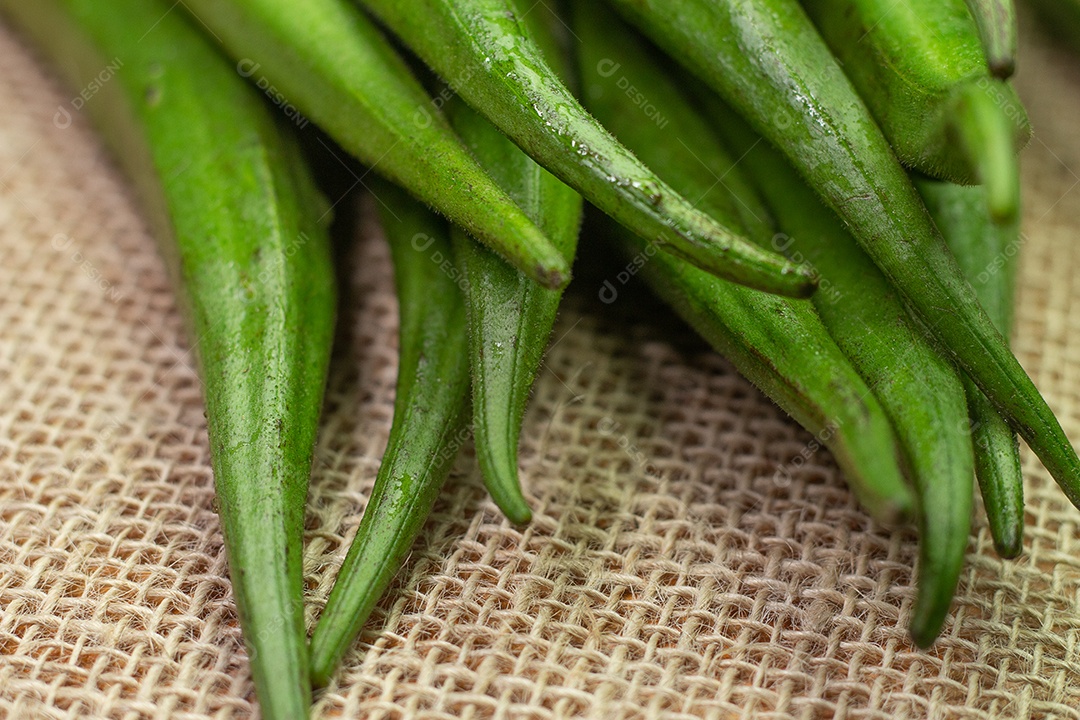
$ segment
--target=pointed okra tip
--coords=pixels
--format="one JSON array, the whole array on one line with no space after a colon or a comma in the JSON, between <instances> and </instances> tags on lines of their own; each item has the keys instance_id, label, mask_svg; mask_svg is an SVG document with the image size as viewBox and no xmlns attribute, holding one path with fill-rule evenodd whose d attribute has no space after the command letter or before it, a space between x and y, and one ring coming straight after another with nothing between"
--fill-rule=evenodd
<instances>
[{"instance_id":1,"label":"pointed okra tip","mask_svg":"<svg viewBox=\"0 0 1080 720\"><path fill-rule=\"evenodd\" d=\"M813 295L818 286L819 278L815 270L808 265L791 262L781 256L769 253L766 260L758 264L745 266L738 271L718 275L755 289L774 294L799 299L806 299Z\"/></svg>"},{"instance_id":2,"label":"pointed okra tip","mask_svg":"<svg viewBox=\"0 0 1080 720\"><path fill-rule=\"evenodd\" d=\"M916 617L912 620L909 630L912 640L918 648L925 650L929 649L940 635L947 613L947 605L946 610L932 617L928 615L921 615L916 609Z\"/></svg>"},{"instance_id":3,"label":"pointed okra tip","mask_svg":"<svg viewBox=\"0 0 1080 720\"><path fill-rule=\"evenodd\" d=\"M541 286L551 290L562 290L569 284L572 278L572 273L565 264L558 267L554 267L538 264L533 271L533 279L537 281Z\"/></svg>"},{"instance_id":4,"label":"pointed okra tip","mask_svg":"<svg viewBox=\"0 0 1080 720\"><path fill-rule=\"evenodd\" d=\"M999 227L1013 224L1017 219L1019 214L1020 192L1018 178L1011 178L1007 175L995 182L986 183L988 209L992 222Z\"/></svg>"},{"instance_id":5,"label":"pointed okra tip","mask_svg":"<svg viewBox=\"0 0 1080 720\"><path fill-rule=\"evenodd\" d=\"M484 484L492 500L507 519L515 525L525 525L532 521L532 512L522 490L520 479L517 469L517 433L505 433L508 438L505 442L492 444L489 438L504 436L481 431L478 435L477 455Z\"/></svg>"},{"instance_id":6,"label":"pointed okra tip","mask_svg":"<svg viewBox=\"0 0 1080 720\"><path fill-rule=\"evenodd\" d=\"M820 278L815 269L807 265L790 263L785 265L781 272L791 274L795 279L793 286L794 292L791 297L802 299L810 298L817 290Z\"/></svg>"},{"instance_id":7,"label":"pointed okra tip","mask_svg":"<svg viewBox=\"0 0 1080 720\"><path fill-rule=\"evenodd\" d=\"M760 291L797 299L805 299L811 297L818 287L819 276L812 266L792 262L777 254L761 251L761 254L749 261L726 264L711 262L704 265L694 258L683 257L692 263L718 277ZM669 245L662 246L676 255L683 255Z\"/></svg>"},{"instance_id":8,"label":"pointed okra tip","mask_svg":"<svg viewBox=\"0 0 1080 720\"><path fill-rule=\"evenodd\" d=\"M314 689L322 689L329 685L334 670L334 666L328 662L325 656L319 657L313 653L310 671L310 680L311 684Z\"/></svg>"},{"instance_id":9,"label":"pointed okra tip","mask_svg":"<svg viewBox=\"0 0 1080 720\"><path fill-rule=\"evenodd\" d=\"M917 578L917 588L909 626L909 633L916 646L924 650L930 648L941 633L948 615L954 597L960 568L936 567L926 570L926 554L921 552L920 569Z\"/></svg>"},{"instance_id":10,"label":"pointed okra tip","mask_svg":"<svg viewBox=\"0 0 1080 720\"><path fill-rule=\"evenodd\" d=\"M959 145L975 180L985 187L990 218L996 225L1007 225L1015 221L1019 213L1021 191L1018 153L1030 136L1030 125L1023 107L1012 88L1006 83L987 77L983 77L965 84L957 94L956 111L949 118L949 134Z\"/></svg>"},{"instance_id":11,"label":"pointed okra tip","mask_svg":"<svg viewBox=\"0 0 1080 720\"><path fill-rule=\"evenodd\" d=\"M1000 80L1007 80L1014 75L1016 68L1016 61L1014 55L1002 55L1000 56L992 57L988 59L988 67L992 76Z\"/></svg>"},{"instance_id":12,"label":"pointed okra tip","mask_svg":"<svg viewBox=\"0 0 1080 720\"><path fill-rule=\"evenodd\" d=\"M516 525L525 525L531 522L532 518L532 511L525 503L520 504L502 510L510 522Z\"/></svg>"},{"instance_id":13,"label":"pointed okra tip","mask_svg":"<svg viewBox=\"0 0 1080 720\"><path fill-rule=\"evenodd\" d=\"M312 687L318 689L326 687L330 682L342 659L355 638L359 628L354 628L352 623L347 622L337 610L333 593L313 631L309 645L309 680Z\"/></svg>"},{"instance_id":14,"label":"pointed okra tip","mask_svg":"<svg viewBox=\"0 0 1080 720\"><path fill-rule=\"evenodd\" d=\"M545 288L553 290L561 290L570 282L572 274L570 264L562 254L549 239L537 230L530 230L531 236L529 244L514 248L512 252L501 252L500 248L489 245L511 265L534 282Z\"/></svg>"},{"instance_id":15,"label":"pointed okra tip","mask_svg":"<svg viewBox=\"0 0 1080 720\"><path fill-rule=\"evenodd\" d=\"M522 493L516 473L509 477L502 477L490 482L485 476L485 481L488 486L489 493L498 508L510 522L516 525L525 525L532 521L532 511Z\"/></svg>"},{"instance_id":16,"label":"pointed okra tip","mask_svg":"<svg viewBox=\"0 0 1080 720\"><path fill-rule=\"evenodd\" d=\"M915 516L915 504L913 498L910 494L898 494L898 495L884 499L880 504L871 509L871 515L879 522L886 527L893 528L909 523Z\"/></svg>"},{"instance_id":17,"label":"pointed okra tip","mask_svg":"<svg viewBox=\"0 0 1080 720\"><path fill-rule=\"evenodd\" d=\"M1022 532L1010 527L1009 530L995 534L993 538L995 550L1000 558L1006 560L1012 560L1018 558L1022 553L1023 549L1022 536Z\"/></svg>"}]
</instances>

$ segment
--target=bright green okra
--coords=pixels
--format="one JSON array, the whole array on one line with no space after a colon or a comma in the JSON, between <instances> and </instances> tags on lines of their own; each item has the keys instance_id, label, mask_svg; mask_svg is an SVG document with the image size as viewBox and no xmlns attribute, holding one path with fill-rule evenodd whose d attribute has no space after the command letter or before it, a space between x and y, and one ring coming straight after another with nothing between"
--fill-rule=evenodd
<instances>
[{"instance_id":1,"label":"bright green okra","mask_svg":"<svg viewBox=\"0 0 1080 720\"><path fill-rule=\"evenodd\" d=\"M460 277L445 267L453 252L447 225L400 189L378 181L373 186L380 202L380 216L392 253L400 312L399 363L394 415L388 442L371 497L311 640L311 678L316 687L325 685L394 577L424 525L467 432L469 373L465 306Z\"/></svg>"},{"instance_id":2,"label":"bright green okra","mask_svg":"<svg viewBox=\"0 0 1080 720\"><path fill-rule=\"evenodd\" d=\"M1014 286L1017 260L1021 243L1018 222L1008 226L998 226L989 222L982 211L985 201L980 187L967 187L926 179L917 179L916 184L930 212L987 312L1006 338L1012 327ZM1016 435L978 388L968 380L967 386L972 438L976 448L976 471L996 551L1004 558L1017 557L1022 550L1024 507L1022 468Z\"/></svg>"},{"instance_id":3,"label":"bright green okra","mask_svg":"<svg viewBox=\"0 0 1080 720\"><path fill-rule=\"evenodd\" d=\"M860 502L876 517L889 523L908 512L912 496L903 478L895 435L883 408L828 333L809 302L786 299L737 286L712 277L682 261L659 252L628 233L620 233L620 244L642 264L640 272L652 288L741 372L832 451ZM578 3L573 10L575 35L580 39L579 54L585 105L624 143L641 156L676 189L698 199L702 208L722 221L736 225L746 222L771 237L768 215L707 122L663 75L626 33L612 30L620 22L594 3ZM665 109L663 128L618 87L621 77L638 89L656 107ZM736 187L739 203L724 190Z\"/></svg>"},{"instance_id":4,"label":"bright green okra","mask_svg":"<svg viewBox=\"0 0 1080 720\"><path fill-rule=\"evenodd\" d=\"M991 77L975 22L962 0L907 0L895 3L885 0L804 0L803 4L904 164L936 178L965 183L984 183L990 214L1002 223L1014 220L1019 206L1019 170L1017 153L1032 133L1023 107L1011 86Z\"/></svg>"},{"instance_id":5,"label":"bright green okra","mask_svg":"<svg viewBox=\"0 0 1080 720\"><path fill-rule=\"evenodd\" d=\"M757 289L788 295L806 296L813 290L813 280L806 270L760 248L696 210L690 202L671 189L589 116L544 58L510 0L360 0L363 4L452 86L460 96L507 135L531 157L610 216L644 238L710 272Z\"/></svg>"},{"instance_id":6,"label":"bright green okra","mask_svg":"<svg viewBox=\"0 0 1080 720\"><path fill-rule=\"evenodd\" d=\"M466 281L473 391L473 425L476 453L485 484L495 503L513 523L526 523L532 513L523 495L517 469L519 437L530 391L553 328L562 293L537 286L485 248L470 240L460 228L453 228L455 254ZM583 205L581 196L534 162L483 117L455 97L447 111L453 126L479 162L554 243L569 263L574 259ZM562 78L571 74L550 24L559 21L542 5L525 15L526 27Z\"/></svg>"},{"instance_id":7,"label":"bright green okra","mask_svg":"<svg viewBox=\"0 0 1080 720\"><path fill-rule=\"evenodd\" d=\"M1014 3L1010 0L965 0L969 11L976 23L983 49L986 55L988 68L993 76L1003 80L1008 79L1015 72L1017 48L1017 22Z\"/></svg>"},{"instance_id":8,"label":"bright green okra","mask_svg":"<svg viewBox=\"0 0 1080 720\"><path fill-rule=\"evenodd\" d=\"M754 134L736 114L713 97L706 98L706 111L765 198L785 235L779 239L789 252L809 261L821 275L821 289L812 300L829 332L871 388L889 416L898 437L915 490L919 509L920 557L916 596L909 627L913 638L920 647L928 647L939 634L951 604L963 566L969 538L975 461L964 386L957 370L915 326L900 297L848 233L838 217L828 209L779 154Z\"/></svg>"},{"instance_id":9,"label":"bright green okra","mask_svg":"<svg viewBox=\"0 0 1080 720\"><path fill-rule=\"evenodd\" d=\"M563 287L569 279L569 267L559 252L490 179L462 147L446 121L401 58L371 20L343 0L307 0L301 5L283 0L191 0L184 4L214 33L237 62L237 70L261 85L276 103L287 99L328 132L346 151L466 229L531 278L549 287Z\"/></svg>"},{"instance_id":10,"label":"bright green okra","mask_svg":"<svg viewBox=\"0 0 1080 720\"><path fill-rule=\"evenodd\" d=\"M335 293L327 233L317 220L328 208L309 176L293 139L278 125L257 91L247 85L183 14L170 12L170 3L153 0L41 0L32 3L4 0L0 6L51 57L73 87L86 87L108 63L123 63L85 106L134 183L171 270L203 381L217 500L234 593L263 717L293 720L308 715L310 693L302 579L303 522L307 488L333 334Z\"/></svg>"},{"instance_id":11,"label":"bright green okra","mask_svg":"<svg viewBox=\"0 0 1080 720\"><path fill-rule=\"evenodd\" d=\"M954 359L967 372L1037 454L1072 503L1080 508L1080 460L1056 418L984 310L930 219L921 200L868 111L804 12L794 0L611 0L621 12L709 84L792 163L808 183L845 222L856 239Z\"/></svg>"}]
</instances>

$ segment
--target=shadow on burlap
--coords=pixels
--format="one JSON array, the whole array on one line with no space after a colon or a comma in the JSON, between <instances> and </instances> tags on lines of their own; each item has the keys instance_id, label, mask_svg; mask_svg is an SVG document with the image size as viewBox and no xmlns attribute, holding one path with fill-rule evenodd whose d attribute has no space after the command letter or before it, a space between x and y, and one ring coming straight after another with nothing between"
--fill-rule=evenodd
<instances>
[{"instance_id":1,"label":"shadow on burlap","mask_svg":"<svg viewBox=\"0 0 1080 720\"><path fill-rule=\"evenodd\" d=\"M1008 564L997 560L981 513L976 519L964 576L942 639L928 652L916 651L906 636L917 542L913 531L876 527L855 504L825 451L798 463L812 439L636 288L606 306L596 298L603 275L579 269L580 281L569 294L527 418L522 449L523 478L537 518L524 529L510 526L486 499L468 448L405 568L331 686L317 697L316 717L425 718L1080 718L1080 519L1032 456L1026 453L1027 531L1024 557ZM130 193L83 118L59 129L52 116L69 98L9 32L1 31L0 50L0 715L15 718L246 718L256 710L215 515L200 386L164 270ZM1080 439L1080 320L1068 308L1080 295L1077 229L1080 93L1078 61L1041 44L1024 55L1021 84L1037 130L1024 164L1027 198L1016 348L1073 438ZM305 564L311 624L321 609L371 488L393 412L396 313L387 254L369 220L362 221L364 240L350 251L351 275L312 480ZM790 470L790 485L774 482L780 468Z\"/></svg>"}]
</instances>

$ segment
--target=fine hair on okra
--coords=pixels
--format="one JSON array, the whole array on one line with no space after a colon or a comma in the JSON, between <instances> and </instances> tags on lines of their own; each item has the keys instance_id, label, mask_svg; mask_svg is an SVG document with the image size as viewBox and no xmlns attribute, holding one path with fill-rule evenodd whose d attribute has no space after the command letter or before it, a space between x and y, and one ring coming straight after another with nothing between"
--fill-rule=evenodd
<instances>
[{"instance_id":1,"label":"fine hair on okra","mask_svg":"<svg viewBox=\"0 0 1080 720\"><path fill-rule=\"evenodd\" d=\"M196 350L205 399L216 496L234 594L262 717L286 720L307 717L311 697L303 608L302 549L305 500L333 335L335 290L326 230L319 221L328 207L312 183L295 142L260 96L189 20L162 0L35 0L2 0L2 12L27 33L75 87L84 87L114 57L124 61L116 76L85 106L134 184L179 291L189 339Z\"/></svg>"},{"instance_id":2,"label":"fine hair on okra","mask_svg":"<svg viewBox=\"0 0 1080 720\"><path fill-rule=\"evenodd\" d=\"M1013 315L1013 294L1017 261L1022 240L1018 222L1003 226L991 223L982 211L985 201L982 188L975 186L968 187L924 178L916 178L916 184L930 213L990 317L1006 338L1010 334ZM976 472L995 548L1002 558L1015 558L1021 553L1024 519L1024 495L1021 463L1016 435L975 384L965 377L970 413L970 428L976 451Z\"/></svg>"},{"instance_id":3,"label":"fine hair on okra","mask_svg":"<svg viewBox=\"0 0 1080 720\"><path fill-rule=\"evenodd\" d=\"M511 0L360 0L363 4L460 95L548 171L582 194L591 203L666 252L673 253L718 276L765 291L802 297L813 291L813 275L774 252L766 251L697 210L692 203L669 187L588 114L545 59Z\"/></svg>"},{"instance_id":4,"label":"fine hair on okra","mask_svg":"<svg viewBox=\"0 0 1080 720\"><path fill-rule=\"evenodd\" d=\"M1028 443L1073 504L1080 507L1080 459L1055 416L984 310L928 215L922 201L867 108L796 0L610 0L624 16L717 92L788 159L804 179L842 219L863 248L941 344Z\"/></svg>"},{"instance_id":5,"label":"fine hair on okra","mask_svg":"<svg viewBox=\"0 0 1080 720\"><path fill-rule=\"evenodd\" d=\"M832 451L857 499L879 520L893 522L908 513L912 496L903 478L895 435L883 408L828 333L810 303L761 293L710 276L685 262L656 251L630 233L615 231L620 245L631 255L648 254L640 273L651 288L743 374ZM601 6L583 2L572 9L574 34L580 39L578 52L584 101L592 113L677 189L698 199L701 208L725 222L740 226L745 219L767 233L769 214L751 192L740 171L709 126L672 84L668 84L626 33L611 32L613 19ZM661 129L617 87L618 78L601 70L614 60L619 64L619 73L660 107L667 108L669 122ZM743 188L737 199L726 192L728 186Z\"/></svg>"},{"instance_id":6,"label":"fine hair on okra","mask_svg":"<svg viewBox=\"0 0 1080 720\"><path fill-rule=\"evenodd\" d=\"M381 223L391 250L400 317L398 378L392 427L376 481L359 526L325 606L313 632L311 642L311 678L314 685L325 686L406 557L426 521L462 444L468 417L469 368L464 298L458 274L447 272L442 260L453 255L447 224L401 190L385 182L372 181L379 202Z\"/></svg>"},{"instance_id":7,"label":"fine hair on okra","mask_svg":"<svg viewBox=\"0 0 1080 720\"><path fill-rule=\"evenodd\" d=\"M1025 111L1012 87L991 76L977 26L963 0L906 0L894 3L889 0L803 0L803 4L904 165L937 178L957 182L979 182L986 186L987 211L1001 224L1015 220L1019 205L1019 169L1017 154L1032 134Z\"/></svg>"},{"instance_id":8,"label":"fine hair on okra","mask_svg":"<svg viewBox=\"0 0 1080 720\"><path fill-rule=\"evenodd\" d=\"M513 523L528 523L532 513L522 493L517 467L518 447L522 423L530 392L553 328L562 293L537 286L485 248L472 241L462 229L452 230L456 259L465 279L473 389L473 428L477 457L486 487L497 505ZM448 114L455 129L478 161L571 262L576 250L583 203L581 196L534 162L491 123L456 97L449 102ZM526 25L553 67L565 78L572 73L571 64L557 41L553 24L562 22L542 5L525 14Z\"/></svg>"},{"instance_id":9,"label":"fine hair on okra","mask_svg":"<svg viewBox=\"0 0 1080 720\"><path fill-rule=\"evenodd\" d=\"M920 534L917 591L908 628L917 645L927 648L940 633L962 571L969 538L975 461L964 385L957 370L915 326L900 297L848 233L839 218L826 208L777 151L753 133L730 108L710 94L699 99L704 110L767 201L782 232L781 243L789 252L805 258L821 274L822 289L812 300L829 332L871 388L892 421L917 498Z\"/></svg>"},{"instance_id":10,"label":"fine hair on okra","mask_svg":"<svg viewBox=\"0 0 1080 720\"><path fill-rule=\"evenodd\" d=\"M283 0L190 0L183 4L205 23L237 62L237 70L259 83L268 83L328 133L347 152L463 227L531 278L549 287L563 287L569 280L569 266L555 247L490 179L463 148L444 117L387 39L367 16L345 0L306 0L302 5Z\"/></svg>"}]
</instances>

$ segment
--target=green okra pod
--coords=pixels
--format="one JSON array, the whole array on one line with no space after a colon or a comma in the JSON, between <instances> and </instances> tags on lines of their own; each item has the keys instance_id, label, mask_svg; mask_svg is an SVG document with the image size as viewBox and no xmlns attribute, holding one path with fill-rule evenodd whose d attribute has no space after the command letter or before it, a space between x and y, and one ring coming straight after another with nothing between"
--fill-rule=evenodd
<instances>
[{"instance_id":1,"label":"green okra pod","mask_svg":"<svg viewBox=\"0 0 1080 720\"><path fill-rule=\"evenodd\" d=\"M695 209L689 200L676 193L590 117L546 61L518 11L509 0L361 0L363 4L452 86L468 102L546 169L579 192L600 209L645 238L715 274L765 291L804 297L812 292L814 282L805 270L753 244Z\"/></svg>"},{"instance_id":2,"label":"green okra pod","mask_svg":"<svg viewBox=\"0 0 1080 720\"><path fill-rule=\"evenodd\" d=\"M325 685L402 564L424 524L452 466L467 430L469 373L465 306L459 276L446 271L443 260L452 256L448 226L398 188L377 180L373 186L380 202L380 216L392 253L400 316L398 381L391 432L374 487L357 531L311 639L311 678L316 687Z\"/></svg>"},{"instance_id":3,"label":"green okra pod","mask_svg":"<svg viewBox=\"0 0 1080 720\"><path fill-rule=\"evenodd\" d=\"M895 4L886 0L804 0L803 5L842 64L846 73L905 165L937 178L963 183L978 182L985 185L989 211L1000 223L1014 220L1019 207L1019 168L1016 154L1032 134L1023 107L1011 86L991 77L974 18L961 0L907 0Z\"/></svg>"},{"instance_id":4,"label":"green okra pod","mask_svg":"<svg viewBox=\"0 0 1080 720\"><path fill-rule=\"evenodd\" d=\"M466 280L473 393L473 424L476 453L485 484L494 501L513 523L528 523L532 513L521 491L517 461L521 427L530 391L553 328L562 293L537 286L485 248L470 240L460 228L452 230L456 257ZM479 162L554 243L569 263L574 259L583 205L581 196L534 162L482 116L455 97L447 111L453 126ZM557 42L552 23L559 22L547 7L539 5L523 16L535 40L562 78L572 73Z\"/></svg>"},{"instance_id":5,"label":"green okra pod","mask_svg":"<svg viewBox=\"0 0 1080 720\"><path fill-rule=\"evenodd\" d=\"M549 287L562 287L569 279L569 267L559 252L477 165L454 135L446 120L389 42L365 15L342 0L308 0L301 5L283 0L190 0L184 4L216 35L237 62L237 71L248 76L280 103L286 98L330 134L348 152L469 231L529 277Z\"/></svg>"},{"instance_id":6,"label":"green okra pod","mask_svg":"<svg viewBox=\"0 0 1080 720\"><path fill-rule=\"evenodd\" d=\"M657 252L628 233L621 233L620 244L643 262L640 272L650 287L749 379L831 450L860 502L880 521L895 521L911 508L911 495L904 481L894 431L881 405L826 330L810 303L764 294L714 278L678 259ZM662 74L629 34L615 30L620 22L594 3L579 3L573 8L574 30L580 40L579 53L584 100L589 110L678 190L698 199L701 208L731 225L747 223L769 234L768 214L707 122ZM668 121L661 130L618 86L618 78L602 71L617 64L619 74L665 111Z\"/></svg>"},{"instance_id":7,"label":"green okra pod","mask_svg":"<svg viewBox=\"0 0 1080 720\"><path fill-rule=\"evenodd\" d=\"M919 177L916 184L930 212L987 312L1006 338L1012 328L1014 283L1021 240L1018 222L1002 227L989 222L982 211L985 201L981 187L960 186ZM972 437L976 450L976 472L996 550L1003 558L1015 558L1021 553L1024 518L1023 476L1016 434L973 382L966 380Z\"/></svg>"},{"instance_id":8,"label":"green okra pod","mask_svg":"<svg viewBox=\"0 0 1080 720\"><path fill-rule=\"evenodd\" d=\"M979 35L987 60L987 66L994 77L1004 80L1012 76L1016 68L1017 41L1018 29L1014 3L1010 0L966 0L966 4L977 25Z\"/></svg>"},{"instance_id":9,"label":"green okra pod","mask_svg":"<svg viewBox=\"0 0 1080 720\"><path fill-rule=\"evenodd\" d=\"M170 3L153 0L37 0L3 0L0 9L36 41L74 87L86 87L109 62L122 62L114 78L84 105L133 181L172 272L203 381L217 500L234 593L263 718L306 718L310 702L302 577L303 522L307 488L333 334L335 291L326 229L317 220L328 208L309 176L294 140L278 125L258 92L249 86L182 13L170 12Z\"/></svg>"},{"instance_id":10,"label":"green okra pod","mask_svg":"<svg viewBox=\"0 0 1080 720\"><path fill-rule=\"evenodd\" d=\"M974 464L972 439L968 432L968 410L964 386L955 366L944 358L913 322L899 295L861 249L834 213L826 208L779 153L753 133L736 114L713 97L706 98L707 114L725 137L732 152L765 197L784 234L780 239L789 252L807 259L821 275L821 289L812 300L827 329L878 398L893 424L914 486L919 510L920 544L917 592L910 622L911 635L918 645L927 648L940 633L962 570L970 533Z\"/></svg>"},{"instance_id":11,"label":"green okra pod","mask_svg":"<svg viewBox=\"0 0 1080 720\"><path fill-rule=\"evenodd\" d=\"M985 312L929 217L922 202L867 109L801 8L792 0L611 0L621 12L721 95L759 133L781 151L816 192L843 219L853 235L928 328L1034 450L1073 504L1080 507L1080 459L1049 407Z\"/></svg>"}]
</instances>

